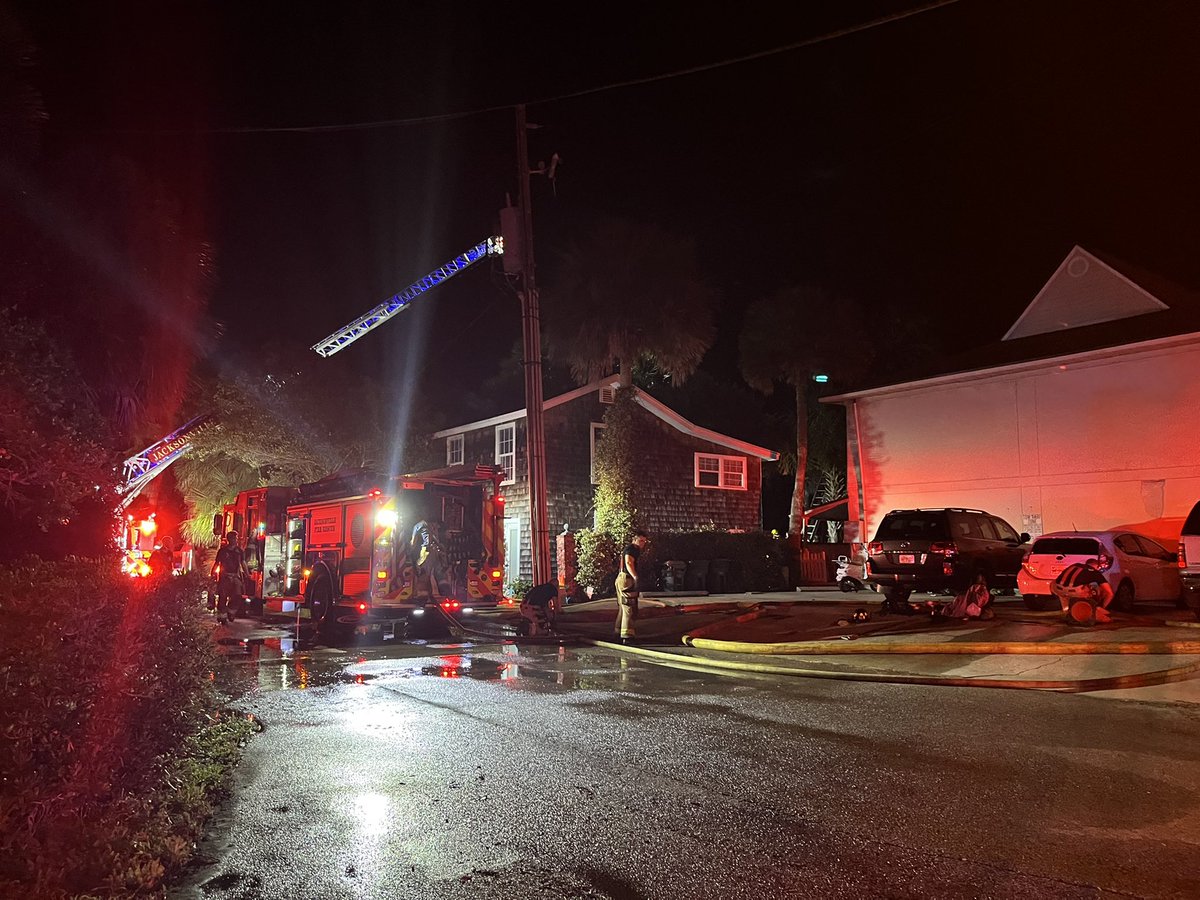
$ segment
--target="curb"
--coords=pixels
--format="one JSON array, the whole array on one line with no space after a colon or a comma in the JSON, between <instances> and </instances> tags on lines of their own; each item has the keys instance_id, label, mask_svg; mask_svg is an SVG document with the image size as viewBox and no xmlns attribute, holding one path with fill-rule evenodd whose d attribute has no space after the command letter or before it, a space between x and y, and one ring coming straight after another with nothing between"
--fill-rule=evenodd
<instances>
[{"instance_id":1,"label":"curb","mask_svg":"<svg viewBox=\"0 0 1200 900\"><path fill-rule=\"evenodd\" d=\"M1074 680L1029 680L923 676L852 671L841 672L701 657L689 657L676 652L655 650L590 639L582 639L582 643L644 657L672 666L695 669L713 669L834 680L955 687L973 687L1077 693L1158 685L1184 680L1200 669L1200 661L1166 669L1138 674Z\"/></svg>"}]
</instances>

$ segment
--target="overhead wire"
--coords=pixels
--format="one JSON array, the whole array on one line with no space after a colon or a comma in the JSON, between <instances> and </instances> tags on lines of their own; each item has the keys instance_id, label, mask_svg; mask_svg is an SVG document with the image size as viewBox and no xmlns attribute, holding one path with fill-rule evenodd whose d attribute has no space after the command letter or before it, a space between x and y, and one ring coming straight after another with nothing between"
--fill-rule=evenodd
<instances>
[{"instance_id":1,"label":"overhead wire","mask_svg":"<svg viewBox=\"0 0 1200 900\"><path fill-rule=\"evenodd\" d=\"M845 27L824 32L802 40L760 51L663 73L618 81L526 101L524 105L533 106L580 98L616 90L675 79L767 58L835 40L952 5L961 0L933 0L927 3ZM464 110L423 116L334 124L287 126L236 126L202 129L201 133L224 134L307 133L312 134L368 130L443 122L513 109L521 103L511 102Z\"/></svg>"}]
</instances>

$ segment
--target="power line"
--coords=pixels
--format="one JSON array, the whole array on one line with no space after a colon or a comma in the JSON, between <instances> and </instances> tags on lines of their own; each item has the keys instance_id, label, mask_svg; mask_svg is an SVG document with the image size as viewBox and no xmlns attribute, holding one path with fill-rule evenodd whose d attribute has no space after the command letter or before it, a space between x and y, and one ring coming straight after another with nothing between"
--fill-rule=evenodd
<instances>
[{"instance_id":1,"label":"power line","mask_svg":"<svg viewBox=\"0 0 1200 900\"><path fill-rule=\"evenodd\" d=\"M876 18L840 29L831 30L800 41L740 56L664 73L620 81L527 101L527 106L561 101L688 76L770 57L838 39L948 6L960 0L934 0L923 5ZM250 126L204 129L204 133L227 134L277 133L317 133L356 131L434 123L460 119L500 111L515 109L518 103L507 103L454 112L415 117L336 124L300 126Z\"/></svg>"}]
</instances>

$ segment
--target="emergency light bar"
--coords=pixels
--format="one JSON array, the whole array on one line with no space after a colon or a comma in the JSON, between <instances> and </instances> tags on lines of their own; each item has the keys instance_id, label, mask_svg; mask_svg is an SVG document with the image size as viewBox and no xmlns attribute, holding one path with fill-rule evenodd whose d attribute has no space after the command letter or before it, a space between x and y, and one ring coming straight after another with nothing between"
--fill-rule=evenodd
<instances>
[{"instance_id":1,"label":"emergency light bar","mask_svg":"<svg viewBox=\"0 0 1200 900\"><path fill-rule=\"evenodd\" d=\"M439 267L370 311L311 347L320 356L329 357L405 309L420 295L484 258L504 254L503 237L492 236Z\"/></svg>"}]
</instances>

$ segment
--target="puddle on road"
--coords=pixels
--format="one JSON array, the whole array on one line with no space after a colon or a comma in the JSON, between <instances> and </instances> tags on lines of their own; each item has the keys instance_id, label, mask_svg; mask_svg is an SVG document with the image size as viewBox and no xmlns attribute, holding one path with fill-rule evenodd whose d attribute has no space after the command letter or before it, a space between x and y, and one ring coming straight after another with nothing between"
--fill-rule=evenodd
<instances>
[{"instance_id":1,"label":"puddle on road","mask_svg":"<svg viewBox=\"0 0 1200 900\"><path fill-rule=\"evenodd\" d=\"M431 678L504 683L513 689L540 690L607 690L627 683L630 675L628 663L598 665L568 647L543 644L494 644L409 642L358 647L325 646L309 639L305 633L258 628L247 633L226 635L215 639L223 661L221 680L231 692L238 694L310 689L345 684L364 684L381 679Z\"/></svg>"}]
</instances>

